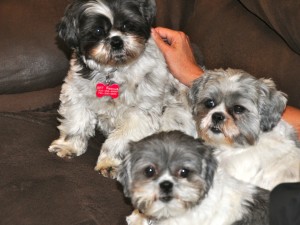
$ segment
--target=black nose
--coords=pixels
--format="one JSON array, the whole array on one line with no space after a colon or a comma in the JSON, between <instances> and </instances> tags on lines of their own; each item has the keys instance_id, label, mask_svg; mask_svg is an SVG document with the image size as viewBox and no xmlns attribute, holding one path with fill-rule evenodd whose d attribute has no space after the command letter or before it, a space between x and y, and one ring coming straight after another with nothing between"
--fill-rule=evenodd
<instances>
[{"instance_id":1,"label":"black nose","mask_svg":"<svg viewBox=\"0 0 300 225\"><path fill-rule=\"evenodd\" d=\"M169 181L164 181L159 184L161 189L164 193L169 193L171 192L173 187L173 183Z\"/></svg>"},{"instance_id":2,"label":"black nose","mask_svg":"<svg viewBox=\"0 0 300 225\"><path fill-rule=\"evenodd\" d=\"M225 119L225 117L223 113L217 112L215 113L213 113L212 118L212 119L214 123L218 123L224 121Z\"/></svg>"},{"instance_id":3,"label":"black nose","mask_svg":"<svg viewBox=\"0 0 300 225\"><path fill-rule=\"evenodd\" d=\"M115 36L111 38L110 43L113 50L117 50L122 49L124 44L123 45L123 41L119 36Z\"/></svg>"}]
</instances>

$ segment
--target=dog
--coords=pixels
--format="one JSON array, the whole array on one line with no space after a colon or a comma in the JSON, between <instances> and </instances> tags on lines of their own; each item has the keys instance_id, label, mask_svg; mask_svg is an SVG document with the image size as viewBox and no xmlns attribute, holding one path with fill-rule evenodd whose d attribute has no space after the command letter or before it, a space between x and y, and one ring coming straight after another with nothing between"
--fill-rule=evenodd
<instances>
[{"instance_id":1,"label":"dog","mask_svg":"<svg viewBox=\"0 0 300 225\"><path fill-rule=\"evenodd\" d=\"M180 130L192 136L197 136L195 125L187 99L188 89L171 75L168 70L163 56L151 36L151 27L153 23L156 11L155 0L76 0L67 7L63 17L58 25L58 35L73 52L70 61L70 68L61 90L59 113L61 117L59 127L60 137L51 143L48 151L56 153L60 157L70 157L82 155L86 151L89 138L95 135L95 129L100 129L107 138L103 144L95 169L105 176L115 178L117 168L126 154L128 142L137 140L159 131Z\"/></svg>"},{"instance_id":2,"label":"dog","mask_svg":"<svg viewBox=\"0 0 300 225\"><path fill-rule=\"evenodd\" d=\"M269 191L256 187L255 186L236 179L224 172L222 168L217 165L217 161L213 153L214 147L205 144L202 140L194 138L179 131L171 131L157 133L147 137L137 142L130 143L129 152L119 169L117 180L122 184L125 196L129 197L135 209L131 215L127 217L127 224L132 225L219 225L237 224L244 225L255 225L253 224L265 225L269 224L268 213Z\"/></svg>"},{"instance_id":3,"label":"dog","mask_svg":"<svg viewBox=\"0 0 300 225\"><path fill-rule=\"evenodd\" d=\"M198 133L198 135L208 143L217 147L215 153L220 165L230 174L236 178L253 184L266 189L270 190L280 183L287 182L295 182L300 181L300 150L295 129L280 118L286 106L287 99L285 94L277 90L273 81L269 79L257 79L243 70L230 69L207 70L204 75L194 81L190 91L189 98Z\"/></svg>"}]
</instances>

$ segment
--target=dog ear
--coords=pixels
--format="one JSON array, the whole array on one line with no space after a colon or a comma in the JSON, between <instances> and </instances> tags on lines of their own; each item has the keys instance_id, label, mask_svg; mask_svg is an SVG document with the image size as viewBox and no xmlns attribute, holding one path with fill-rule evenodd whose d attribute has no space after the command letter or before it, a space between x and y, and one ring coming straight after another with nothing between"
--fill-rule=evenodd
<instances>
[{"instance_id":1,"label":"dog ear","mask_svg":"<svg viewBox=\"0 0 300 225\"><path fill-rule=\"evenodd\" d=\"M213 153L214 151L214 147L211 146L206 144L205 143L202 139L195 139L195 143L193 143L197 150L201 155L201 156L197 158L201 159L202 163L200 163L202 166L202 171L205 171L204 176L206 177L204 178L207 184L206 190L207 192L213 183L214 176L218 165L216 158L215 158Z\"/></svg>"},{"instance_id":2,"label":"dog ear","mask_svg":"<svg viewBox=\"0 0 300 225\"><path fill-rule=\"evenodd\" d=\"M59 37L64 40L68 47L73 49L77 47L78 45L78 39L77 35L78 25L78 18L77 18L82 5L82 1L75 1L67 7L64 16L62 17L60 22L56 27L58 34Z\"/></svg>"},{"instance_id":3,"label":"dog ear","mask_svg":"<svg viewBox=\"0 0 300 225\"><path fill-rule=\"evenodd\" d=\"M211 78L208 74L207 76L205 72L202 76L193 81L193 83L188 94L188 100L191 106L193 115L195 115L197 112L197 103L198 105L200 100L199 97L201 97L201 93L204 88L206 84Z\"/></svg>"},{"instance_id":4,"label":"dog ear","mask_svg":"<svg viewBox=\"0 0 300 225\"><path fill-rule=\"evenodd\" d=\"M191 105L194 107L195 103L197 102L197 98L199 94L199 89L201 88L201 84L202 82L200 78L199 78L195 80L194 80L188 94L188 99Z\"/></svg>"},{"instance_id":5,"label":"dog ear","mask_svg":"<svg viewBox=\"0 0 300 225\"><path fill-rule=\"evenodd\" d=\"M131 162L130 164L131 158L130 153L128 153L128 154L123 161L118 170L117 175L117 180L121 183L123 187L123 191L125 196L126 197L130 198L131 197L130 193L130 189L129 186L131 182L130 172L131 168Z\"/></svg>"},{"instance_id":6,"label":"dog ear","mask_svg":"<svg viewBox=\"0 0 300 225\"><path fill-rule=\"evenodd\" d=\"M138 2L140 6L140 10L143 16L151 27L153 25L156 15L156 1L154 0L138 0Z\"/></svg>"},{"instance_id":7,"label":"dog ear","mask_svg":"<svg viewBox=\"0 0 300 225\"><path fill-rule=\"evenodd\" d=\"M280 120L283 112L286 106L287 100L287 95L282 92L278 91L274 82L270 79L259 79L260 85L260 99L258 105L259 103L259 111L261 119L260 120L260 129L265 132L272 130L277 124Z\"/></svg>"}]
</instances>

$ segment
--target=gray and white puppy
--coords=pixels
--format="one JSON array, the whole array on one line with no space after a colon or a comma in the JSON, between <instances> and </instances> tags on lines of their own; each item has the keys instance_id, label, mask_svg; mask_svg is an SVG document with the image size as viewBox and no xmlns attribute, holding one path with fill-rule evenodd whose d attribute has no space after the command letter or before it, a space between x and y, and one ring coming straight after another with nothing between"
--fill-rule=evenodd
<instances>
[{"instance_id":1,"label":"gray and white puppy","mask_svg":"<svg viewBox=\"0 0 300 225\"><path fill-rule=\"evenodd\" d=\"M155 16L156 10L155 0L75 0L68 7L58 27L59 37L64 40L73 52L70 64L70 69L62 87L60 98L61 104L58 112L62 118L59 125L60 137L51 144L49 151L54 152L60 157L66 157L79 156L86 151L89 138L95 134L95 128L100 130L108 137L102 146L100 155L95 169L99 171L105 176L115 177L115 170L126 153L127 143L131 141L136 141L155 132L179 129L191 135L197 136L195 126L187 100L187 88L176 80L168 71L164 58L151 37L151 26Z\"/></svg>"},{"instance_id":2,"label":"gray and white puppy","mask_svg":"<svg viewBox=\"0 0 300 225\"><path fill-rule=\"evenodd\" d=\"M252 183L263 188L270 190L278 184L284 182L295 182L300 181L300 150L297 146L297 137L294 129L288 124L281 119L281 115L285 108L287 100L285 94L277 90L273 81L269 79L257 79L244 71L240 70L231 69L207 70L203 76L199 78L194 82L190 92L190 101L199 136L209 143L219 148L215 153L220 164L226 171L237 179Z\"/></svg>"},{"instance_id":3,"label":"gray and white puppy","mask_svg":"<svg viewBox=\"0 0 300 225\"><path fill-rule=\"evenodd\" d=\"M123 163L118 176L118 180L122 183L125 195L131 198L132 203L136 210L127 218L127 224L132 225L223 225L235 224L238 225L268 225L268 206L269 192L238 180L225 173L222 168L217 166L217 161L213 155L214 148L205 144L200 140L187 135L179 131L172 131L170 132L163 132L149 136L137 142L130 144L130 152Z\"/></svg>"}]
</instances>

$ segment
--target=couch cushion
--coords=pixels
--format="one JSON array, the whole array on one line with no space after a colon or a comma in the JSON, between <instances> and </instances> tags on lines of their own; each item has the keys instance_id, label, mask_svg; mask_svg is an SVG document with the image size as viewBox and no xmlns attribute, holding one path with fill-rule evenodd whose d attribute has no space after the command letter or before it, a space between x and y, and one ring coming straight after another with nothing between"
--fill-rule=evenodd
<instances>
[{"instance_id":1,"label":"couch cushion","mask_svg":"<svg viewBox=\"0 0 300 225\"><path fill-rule=\"evenodd\" d=\"M89 146L87 153L79 157L69 160L64 160L53 154L50 154L47 149L52 140L58 137L56 114L46 113L24 113L20 114L6 113L0 113L0 155L0 218L1 224L47 225L57 224L72 225L79 224L94 225L98 224L105 225L118 225L125 224L125 217L131 213L131 207L124 199L121 187L115 180L109 179L103 177L93 170L103 141L103 136L99 135L91 140Z\"/></svg>"},{"instance_id":2,"label":"couch cushion","mask_svg":"<svg viewBox=\"0 0 300 225\"><path fill-rule=\"evenodd\" d=\"M58 86L54 88L49 88L37 91L33 91L24 93L8 94L4 94L0 95L0 112L9 112L32 111L43 111L53 109L59 105L59 96L61 88L61 85Z\"/></svg>"},{"instance_id":3,"label":"couch cushion","mask_svg":"<svg viewBox=\"0 0 300 225\"><path fill-rule=\"evenodd\" d=\"M68 67L68 60L65 53L58 47L56 36L56 30L55 26L64 12L64 10L69 1L67 0L46 0L42 1L36 0L1 0L0 4L0 50L1 48L0 59L1 64L0 71L0 94L20 93L22 92L39 90L46 88L54 87L61 83L66 74Z\"/></svg>"},{"instance_id":4,"label":"couch cushion","mask_svg":"<svg viewBox=\"0 0 300 225\"><path fill-rule=\"evenodd\" d=\"M281 225L283 224L288 225L296 225L300 224L300 216L299 212L300 202L300 197L299 193L300 187L300 182L295 183L284 183L280 184L273 189L270 195L270 225Z\"/></svg>"},{"instance_id":5,"label":"couch cushion","mask_svg":"<svg viewBox=\"0 0 300 225\"><path fill-rule=\"evenodd\" d=\"M266 0L240 0L245 6L248 9L267 23L267 24L278 32L289 45L293 50L300 54L300 9L300 1L296 0L286 0L282 1Z\"/></svg>"},{"instance_id":6,"label":"couch cushion","mask_svg":"<svg viewBox=\"0 0 300 225\"><path fill-rule=\"evenodd\" d=\"M190 14L187 22L183 24L178 28L188 34L192 42L197 44L203 52L207 69L219 68L221 67L225 68L229 67L243 69L257 77L273 78L278 88L289 95L289 104L300 108L300 84L299 80L300 68L300 58L298 54L291 50L278 34L265 23L250 12L237 0L195 0L193 9L185 12ZM159 25L167 26L172 28L173 23L169 23L165 17ZM165 12L171 18L174 14ZM176 20L180 21L180 17ZM166 2L166 0L161 1Z\"/></svg>"}]
</instances>

